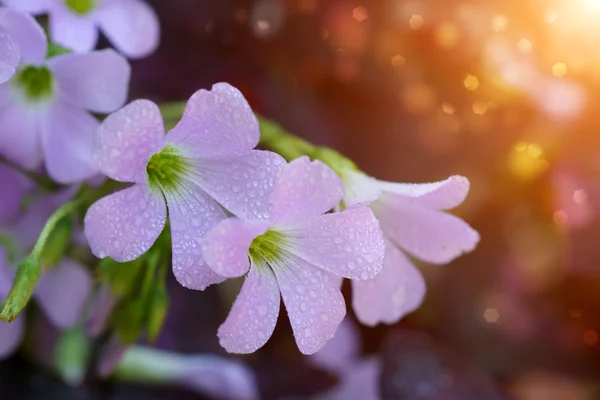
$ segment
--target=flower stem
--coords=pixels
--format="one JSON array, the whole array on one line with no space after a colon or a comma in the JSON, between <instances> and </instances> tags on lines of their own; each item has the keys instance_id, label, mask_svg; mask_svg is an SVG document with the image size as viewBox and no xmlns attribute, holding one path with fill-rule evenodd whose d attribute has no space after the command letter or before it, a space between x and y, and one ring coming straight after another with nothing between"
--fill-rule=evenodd
<instances>
[{"instance_id":1,"label":"flower stem","mask_svg":"<svg viewBox=\"0 0 600 400\"><path fill-rule=\"evenodd\" d=\"M16 275L9 293L0 306L0 319L9 322L14 320L26 305L32 295L42 270L40 259L47 243L49 237L57 225L62 219L75 210L80 205L77 198L66 203L60 207L50 216L40 234L30 254L22 260L19 264Z\"/></svg>"}]
</instances>

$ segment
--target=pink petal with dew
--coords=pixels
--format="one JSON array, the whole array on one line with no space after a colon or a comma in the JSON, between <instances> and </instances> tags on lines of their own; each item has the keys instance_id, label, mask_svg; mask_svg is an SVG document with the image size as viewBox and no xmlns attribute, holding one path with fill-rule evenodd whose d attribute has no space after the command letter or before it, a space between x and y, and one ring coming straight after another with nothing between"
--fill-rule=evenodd
<instances>
[{"instance_id":1,"label":"pink petal with dew","mask_svg":"<svg viewBox=\"0 0 600 400\"><path fill-rule=\"evenodd\" d=\"M106 118L97 130L94 147L94 156L98 163L100 170L106 175L113 179L124 182L145 182L147 174L146 167L151 156L164 148L164 129L162 117L159 108L152 102L148 100L136 100Z\"/></svg>"},{"instance_id":2,"label":"pink petal with dew","mask_svg":"<svg viewBox=\"0 0 600 400\"><path fill-rule=\"evenodd\" d=\"M161 193L152 192L146 187L142 185L136 185L107 196L99 200L88 209L84 221L84 231L92 251L99 258L109 257L119 262L125 262L134 260L149 250L162 231L166 221L166 206L164 198Z\"/></svg>"},{"instance_id":3,"label":"pink petal with dew","mask_svg":"<svg viewBox=\"0 0 600 400\"><path fill-rule=\"evenodd\" d=\"M208 233L202 244L202 249L204 257L209 267L215 271L219 275L229 278L238 277L243 275L248 271L250 264L249 256L248 254L250 245L254 239L268 230L269 224L262 222L249 222L231 218L221 222Z\"/></svg>"},{"instance_id":4,"label":"pink petal with dew","mask_svg":"<svg viewBox=\"0 0 600 400\"><path fill-rule=\"evenodd\" d=\"M386 240L384 265L382 271L372 279L364 281L352 281L353 308L360 322L369 326L374 326L380 323L392 324L397 322L405 315L417 309L421 304L426 292L425 282L420 272L405 255L390 242Z\"/></svg>"},{"instance_id":5,"label":"pink petal with dew","mask_svg":"<svg viewBox=\"0 0 600 400\"><path fill-rule=\"evenodd\" d=\"M341 201L344 191L342 181L336 173L323 163L319 161L310 161L309 157L304 156L291 161L283 170L276 184L273 203L273 209L271 213L271 221L281 223L287 223L305 220L306 218L319 216L329 211Z\"/></svg>"},{"instance_id":6,"label":"pink petal with dew","mask_svg":"<svg viewBox=\"0 0 600 400\"><path fill-rule=\"evenodd\" d=\"M7 82L15 73L20 60L20 52L18 44L8 31L0 26L0 84Z\"/></svg>"},{"instance_id":7,"label":"pink petal with dew","mask_svg":"<svg viewBox=\"0 0 600 400\"><path fill-rule=\"evenodd\" d=\"M202 89L193 94L187 104L181 121L167 134L167 143L178 145L186 149L190 156L197 158L212 158L245 154L258 144L260 134L258 122L252 110L240 91L227 83L216 83L210 91Z\"/></svg>"},{"instance_id":8,"label":"pink petal with dew","mask_svg":"<svg viewBox=\"0 0 600 400\"><path fill-rule=\"evenodd\" d=\"M220 221L226 218L225 214L215 201L195 185L191 183L180 188L177 193L165 192L168 207L173 250L172 257L173 272L179 283L185 287L197 290L203 290L209 285L222 282L225 278L215 273L206 263L202 255L202 241L210 229L217 225Z\"/></svg>"},{"instance_id":9,"label":"pink petal with dew","mask_svg":"<svg viewBox=\"0 0 600 400\"><path fill-rule=\"evenodd\" d=\"M381 271L384 255L384 247L383 236L377 220L370 209L366 206L356 206L339 213L327 214L297 222L282 230L289 239L290 249L294 254L312 264L335 274L351 279L363 280L372 278Z\"/></svg>"},{"instance_id":10,"label":"pink petal with dew","mask_svg":"<svg viewBox=\"0 0 600 400\"><path fill-rule=\"evenodd\" d=\"M7 31L19 46L20 62L30 64L39 64L43 63L47 52L47 41L46 36L42 28L32 16L9 8L0 8L0 27Z\"/></svg>"},{"instance_id":11,"label":"pink petal with dew","mask_svg":"<svg viewBox=\"0 0 600 400\"><path fill-rule=\"evenodd\" d=\"M290 321L296 342L300 351L304 354L313 354L321 349L334 335L337 328L346 315L346 309L344 299L336 283L331 280L328 272L319 269L297 257L290 255L284 259L271 264L277 278L281 293Z\"/></svg>"},{"instance_id":12,"label":"pink petal with dew","mask_svg":"<svg viewBox=\"0 0 600 400\"><path fill-rule=\"evenodd\" d=\"M280 303L280 294L276 278L269 266L261 260L257 265L253 259L248 275L245 279L240 292L234 303L226 320L218 329L218 335L221 346L231 353L249 354L262 347L272 335L278 318Z\"/></svg>"},{"instance_id":13,"label":"pink petal with dew","mask_svg":"<svg viewBox=\"0 0 600 400\"><path fill-rule=\"evenodd\" d=\"M272 204L272 195L275 183L286 161L278 154L267 151L252 150L246 154L216 159L203 159L197 161L198 185L225 208L232 213L240 218L253 220L268 219Z\"/></svg>"},{"instance_id":14,"label":"pink petal with dew","mask_svg":"<svg viewBox=\"0 0 600 400\"><path fill-rule=\"evenodd\" d=\"M379 221L385 236L391 241L416 257L430 263L437 264L447 263L464 253L472 251L479 241L479 234L464 221L450 214L408 201L404 196L387 192L382 195L378 201L372 204L372 208Z\"/></svg>"}]
</instances>

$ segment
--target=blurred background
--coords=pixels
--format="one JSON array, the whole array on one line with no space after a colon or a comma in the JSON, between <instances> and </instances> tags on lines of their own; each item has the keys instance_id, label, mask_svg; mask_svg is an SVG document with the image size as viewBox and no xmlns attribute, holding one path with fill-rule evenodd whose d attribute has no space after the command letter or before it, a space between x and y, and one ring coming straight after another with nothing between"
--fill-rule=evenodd
<instances>
[{"instance_id":1,"label":"blurred background","mask_svg":"<svg viewBox=\"0 0 600 400\"><path fill-rule=\"evenodd\" d=\"M431 182L459 173L471 180L471 194L456 212L480 232L482 240L476 251L446 266L421 265L429 286L425 305L393 327L361 328L364 352L379 356L384 368L379 382L384 399L467 399L570 400L600 399L600 115L600 0L168 0L149 1L159 15L163 33L159 50L149 58L133 62L131 98L148 98L158 102L184 100L199 88L208 88L215 82L226 81L241 89L256 111L281 123L288 131L346 154L366 172L378 178L397 182ZM263 398L310 396L334 384L336 377L314 368L297 351L284 313L273 339L258 353L244 358L258 374ZM214 286L202 293L187 291L171 282L172 310L158 345L181 351L221 352L215 333L230 306ZM70 390L17 356L0 365L0 375L14 377L9 385L17 393L35 380L39 389L51 398L88 398L135 399L200 398L191 392L149 389L112 383L91 382L86 388ZM32 369L27 378L14 370Z\"/></svg>"}]
</instances>

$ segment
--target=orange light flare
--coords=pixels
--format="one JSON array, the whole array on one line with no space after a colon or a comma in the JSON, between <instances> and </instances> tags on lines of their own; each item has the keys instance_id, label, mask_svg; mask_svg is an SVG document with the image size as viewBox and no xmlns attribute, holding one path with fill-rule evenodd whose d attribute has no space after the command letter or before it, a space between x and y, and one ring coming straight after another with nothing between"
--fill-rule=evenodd
<instances>
[{"instance_id":1,"label":"orange light flare","mask_svg":"<svg viewBox=\"0 0 600 400\"><path fill-rule=\"evenodd\" d=\"M542 13L541 17L546 24L545 43L543 50L545 60L551 65L560 60L566 63L570 70L580 73L588 73L597 75L600 67L600 55L597 51L598 38L600 34L600 0L557 0Z\"/></svg>"}]
</instances>

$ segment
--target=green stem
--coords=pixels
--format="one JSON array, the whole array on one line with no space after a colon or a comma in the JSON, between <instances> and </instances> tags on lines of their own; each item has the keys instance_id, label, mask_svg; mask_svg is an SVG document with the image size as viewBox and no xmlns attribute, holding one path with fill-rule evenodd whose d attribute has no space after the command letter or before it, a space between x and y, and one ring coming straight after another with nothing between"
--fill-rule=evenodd
<instances>
[{"instance_id":1,"label":"green stem","mask_svg":"<svg viewBox=\"0 0 600 400\"><path fill-rule=\"evenodd\" d=\"M79 201L75 199L66 203L60 207L50 216L40 234L32 250L28 256L19 263L18 269L10 291L0 307L0 319L8 322L13 321L27 304L32 295L42 270L40 258L44 250L49 237L59 222L78 207Z\"/></svg>"}]
</instances>

